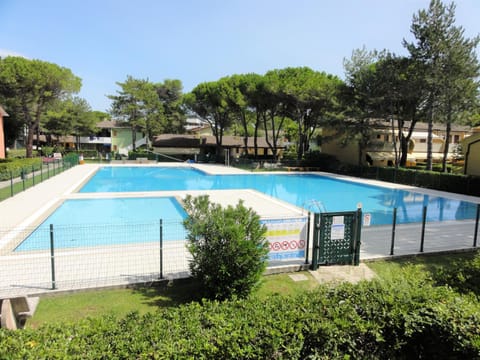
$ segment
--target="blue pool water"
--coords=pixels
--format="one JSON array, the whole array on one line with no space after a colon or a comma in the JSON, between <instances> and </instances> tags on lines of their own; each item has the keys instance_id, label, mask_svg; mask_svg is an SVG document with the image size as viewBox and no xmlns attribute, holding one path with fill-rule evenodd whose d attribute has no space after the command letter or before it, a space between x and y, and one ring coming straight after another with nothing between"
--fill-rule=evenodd
<instances>
[{"instance_id":1,"label":"blue pool water","mask_svg":"<svg viewBox=\"0 0 480 360\"><path fill-rule=\"evenodd\" d=\"M160 237L160 219L162 219L163 238L167 241L176 240L184 240L186 235L181 223L187 214L174 198L149 198L118 198L96 199L77 199L67 200L58 208L27 238L14 251L41 250L50 248L50 224L54 224L54 248L69 248L89 246L110 245L133 243L158 242Z\"/></svg>"},{"instance_id":2,"label":"blue pool water","mask_svg":"<svg viewBox=\"0 0 480 360\"><path fill-rule=\"evenodd\" d=\"M355 210L358 203L362 204L363 212L371 215L371 225L391 224L393 208L397 207L397 223L421 222L423 207L428 206L427 221L461 220L474 218L476 213L476 204L447 198L427 195L409 191L391 189L330 178L313 174L279 174L271 173L235 175L209 175L193 168L149 167L102 167L80 191L84 193L91 192L125 192L175 190L254 189L274 197L315 212L321 210L330 212Z\"/></svg>"},{"instance_id":3,"label":"blue pool water","mask_svg":"<svg viewBox=\"0 0 480 360\"><path fill-rule=\"evenodd\" d=\"M371 214L371 225L391 224L393 208L397 208L397 223L421 222L423 206L428 206L427 221L460 220L476 218L476 204L442 197L431 196L409 191L398 190L363 184L311 174L275 174L209 175L192 168L130 167L105 167L100 169L80 191L84 193L95 192L125 192L177 190L255 189L266 194L314 212L323 211L350 211L356 209L357 203L362 203L363 212ZM160 237L160 218L164 222L163 237L165 241L186 239L185 230L181 224L187 214L174 198L151 197L141 198L126 198L86 199L67 200L57 209L27 238L14 251L45 250L50 248L50 224L54 224L54 240L55 248L64 248L154 242L158 242Z\"/></svg>"}]
</instances>

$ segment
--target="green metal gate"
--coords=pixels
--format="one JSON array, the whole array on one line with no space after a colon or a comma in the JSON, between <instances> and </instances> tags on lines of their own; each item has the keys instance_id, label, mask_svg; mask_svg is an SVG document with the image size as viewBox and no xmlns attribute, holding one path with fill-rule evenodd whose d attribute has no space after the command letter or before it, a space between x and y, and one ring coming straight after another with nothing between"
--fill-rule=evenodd
<instances>
[{"instance_id":1,"label":"green metal gate","mask_svg":"<svg viewBox=\"0 0 480 360\"><path fill-rule=\"evenodd\" d=\"M356 211L346 212L314 213L313 255L312 264L312 269L316 270L319 265L333 265L337 264L350 265L359 265L362 212L360 208Z\"/></svg>"}]
</instances>

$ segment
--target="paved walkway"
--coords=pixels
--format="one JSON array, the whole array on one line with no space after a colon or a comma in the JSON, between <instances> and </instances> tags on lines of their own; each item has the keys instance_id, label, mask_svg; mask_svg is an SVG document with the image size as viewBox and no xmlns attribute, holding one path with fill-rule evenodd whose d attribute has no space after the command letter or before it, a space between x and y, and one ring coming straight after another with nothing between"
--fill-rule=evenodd
<instances>
[{"instance_id":1,"label":"paved walkway","mask_svg":"<svg viewBox=\"0 0 480 360\"><path fill-rule=\"evenodd\" d=\"M185 276L188 271L188 254L183 243L170 243L161 250L157 241L140 245L127 245L87 248L80 250L64 249L55 252L55 270L56 278L52 278L52 264L50 251L32 252L25 254L13 253L9 246L16 237L23 236L22 231L38 224L65 199L90 197L137 196L172 196L183 197L187 192L167 192L163 191L128 194L86 194L76 193L77 189L93 175L100 165L94 164L84 164L65 171L0 203L0 298L13 295L42 293L54 288L61 290L108 286L158 280L159 276L170 278ZM212 201L228 205L235 205L239 199L245 200L245 206L254 208L261 217L293 217L306 214L303 210L289 204L252 190L218 190L216 191L188 191L189 195L208 194ZM432 252L473 249L474 221L452 221L448 222L426 224L423 252ZM390 257L392 230L390 226L364 227L362 233L361 260L384 258ZM394 256L420 254L421 224L408 224L397 227L395 235ZM243 170L215 165L195 164L196 168L212 174L233 174L244 173ZM480 198L454 196L458 198L480 203ZM192 166L192 164L165 163L161 166ZM161 271L159 261L162 250L164 261ZM441 193L428 190L420 190L438 195ZM292 263L298 269L299 263ZM332 267L327 271L336 269Z\"/></svg>"}]
</instances>

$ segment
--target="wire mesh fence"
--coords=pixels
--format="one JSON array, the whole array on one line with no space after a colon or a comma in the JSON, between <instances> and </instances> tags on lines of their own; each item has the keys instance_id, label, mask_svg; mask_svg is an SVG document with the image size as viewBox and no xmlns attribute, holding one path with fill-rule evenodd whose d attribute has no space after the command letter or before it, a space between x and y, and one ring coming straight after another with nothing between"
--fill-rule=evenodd
<instances>
[{"instance_id":1,"label":"wire mesh fence","mask_svg":"<svg viewBox=\"0 0 480 360\"><path fill-rule=\"evenodd\" d=\"M0 298L48 292L52 290L67 290L154 282L163 279L188 278L190 256L186 246L187 233L181 220L159 220L147 222L129 222L102 224L61 225L43 223L36 227L27 227L11 229L0 229ZM364 214L361 235L360 260L364 260L394 256L477 248L480 210L478 205L476 219L457 221L435 221L395 225L369 226L368 214ZM269 261L270 268L293 264L303 266L310 263L312 256L312 236L315 225L312 214L308 213L303 216L279 218L262 218L261 222L267 227L266 236L270 246Z\"/></svg>"},{"instance_id":2,"label":"wire mesh fence","mask_svg":"<svg viewBox=\"0 0 480 360\"><path fill-rule=\"evenodd\" d=\"M0 257L0 296L8 296L12 294L25 294L57 289L75 289L158 281L163 278L175 278L188 276L188 266L189 256L185 245L185 229L180 221L160 221L147 223L102 224L57 226L53 224L47 224L34 228L26 228L19 230L0 231L0 240L3 245Z\"/></svg>"},{"instance_id":3,"label":"wire mesh fence","mask_svg":"<svg viewBox=\"0 0 480 360\"><path fill-rule=\"evenodd\" d=\"M46 292L50 290L66 290L153 282L163 279L185 278L189 276L189 263L191 256L186 247L187 234L182 222L178 220L160 220L155 222L106 224L58 225L45 223L38 226L19 229L0 229L0 298L5 297ZM308 246L308 224L307 217L268 219L261 220L267 229L267 238L270 244L270 255L271 265L285 264L293 262L304 264Z\"/></svg>"},{"instance_id":4,"label":"wire mesh fence","mask_svg":"<svg viewBox=\"0 0 480 360\"><path fill-rule=\"evenodd\" d=\"M0 201L13 196L50 178L64 171L69 169L77 164L71 158L67 159L62 159L49 162L41 163L39 165L25 166L0 175Z\"/></svg>"}]
</instances>

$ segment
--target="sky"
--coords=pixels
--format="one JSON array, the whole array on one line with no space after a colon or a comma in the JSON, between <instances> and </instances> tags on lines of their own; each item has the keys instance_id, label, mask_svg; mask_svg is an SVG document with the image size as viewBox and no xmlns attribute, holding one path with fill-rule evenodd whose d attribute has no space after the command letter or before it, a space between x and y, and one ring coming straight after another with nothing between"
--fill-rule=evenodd
<instances>
[{"instance_id":1,"label":"sky","mask_svg":"<svg viewBox=\"0 0 480 360\"><path fill-rule=\"evenodd\" d=\"M111 103L106 95L115 95L120 89L116 82L124 82L128 76L153 82L162 82L166 79L178 79L182 81L184 92L189 92L198 84L234 74L254 73L263 74L270 70L290 67L305 66L344 78L343 60L350 58L353 50L364 47L368 50L387 49L399 55L407 55L401 40L414 41L410 29L412 18L419 10L428 8L430 0L110 0L0 0L0 57L14 55L51 62L69 69L82 80L82 89L78 95L88 101L93 110L108 111ZM464 28L466 38L480 34L480 0L456 0L456 24Z\"/></svg>"}]
</instances>

